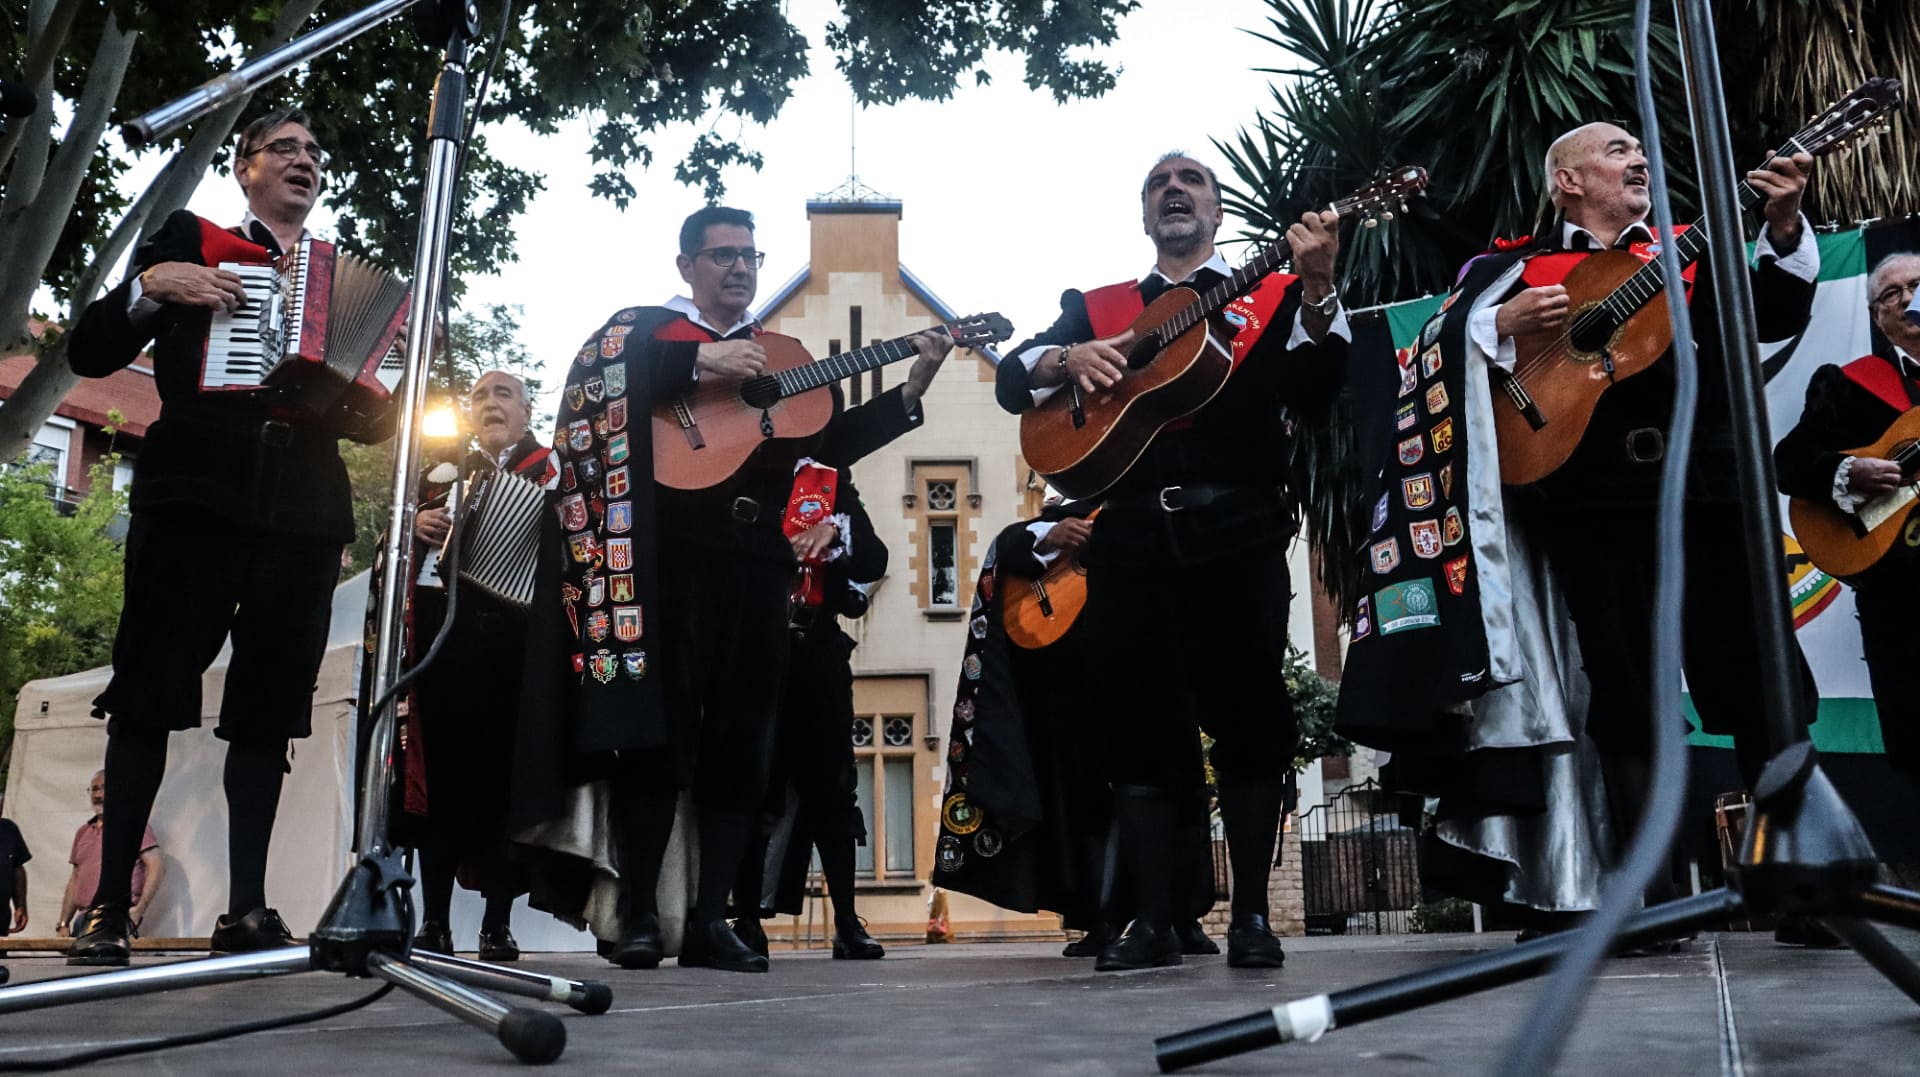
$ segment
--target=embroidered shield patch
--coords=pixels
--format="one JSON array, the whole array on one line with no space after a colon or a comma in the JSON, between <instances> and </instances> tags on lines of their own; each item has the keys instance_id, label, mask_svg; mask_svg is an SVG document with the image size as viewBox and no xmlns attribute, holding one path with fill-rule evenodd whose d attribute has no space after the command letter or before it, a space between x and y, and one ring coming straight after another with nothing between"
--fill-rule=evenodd
<instances>
[{"instance_id":1,"label":"embroidered shield patch","mask_svg":"<svg viewBox=\"0 0 1920 1077\"><path fill-rule=\"evenodd\" d=\"M587 380L583 386L584 394L587 400L596 403L601 402L605 396L604 381L602 377L597 376Z\"/></svg>"},{"instance_id":2,"label":"embroidered shield patch","mask_svg":"<svg viewBox=\"0 0 1920 1077\"><path fill-rule=\"evenodd\" d=\"M586 585L586 602L591 607L599 607L605 603L606 592L605 579L596 575L588 574L583 581Z\"/></svg>"},{"instance_id":3,"label":"embroidered shield patch","mask_svg":"<svg viewBox=\"0 0 1920 1077\"><path fill-rule=\"evenodd\" d=\"M623 572L631 570L633 564L632 553L632 539L626 538L610 539L606 545L608 566L612 571Z\"/></svg>"},{"instance_id":4,"label":"embroidered shield patch","mask_svg":"<svg viewBox=\"0 0 1920 1077\"><path fill-rule=\"evenodd\" d=\"M635 593L634 578L632 574L614 574L609 581L609 590L612 601L616 603L629 603L633 601Z\"/></svg>"},{"instance_id":5,"label":"embroidered shield patch","mask_svg":"<svg viewBox=\"0 0 1920 1077\"><path fill-rule=\"evenodd\" d=\"M624 398L609 401L605 413L610 431L617 432L625 429L627 424L628 401Z\"/></svg>"},{"instance_id":6,"label":"embroidered shield patch","mask_svg":"<svg viewBox=\"0 0 1920 1077\"><path fill-rule=\"evenodd\" d=\"M1463 595L1468 572L1469 555L1463 555L1458 558L1448 562L1445 566L1445 575L1449 589L1453 595L1458 596Z\"/></svg>"},{"instance_id":7,"label":"embroidered shield patch","mask_svg":"<svg viewBox=\"0 0 1920 1077\"><path fill-rule=\"evenodd\" d=\"M575 492L562 498L557 508L561 525L565 531L582 531L589 525L584 495Z\"/></svg>"},{"instance_id":8,"label":"embroidered shield patch","mask_svg":"<svg viewBox=\"0 0 1920 1077\"><path fill-rule=\"evenodd\" d=\"M593 435L590 421L582 419L570 422L567 429L567 445L574 453L585 453L593 446Z\"/></svg>"},{"instance_id":9,"label":"embroidered shield patch","mask_svg":"<svg viewBox=\"0 0 1920 1077\"><path fill-rule=\"evenodd\" d=\"M611 683L616 673L617 659L607 649L601 649L591 656L588 662L590 672L596 681L603 684Z\"/></svg>"},{"instance_id":10,"label":"embroidered shield patch","mask_svg":"<svg viewBox=\"0 0 1920 1077\"><path fill-rule=\"evenodd\" d=\"M1464 527L1458 507L1449 507L1444 515L1442 523L1443 537L1444 544L1450 547L1460 542L1464 535Z\"/></svg>"},{"instance_id":11,"label":"embroidered shield patch","mask_svg":"<svg viewBox=\"0 0 1920 1077\"><path fill-rule=\"evenodd\" d=\"M1423 353L1421 359L1421 368L1424 375L1430 377L1440 370L1442 365L1441 349L1438 344L1434 344ZM588 394L591 398L591 388Z\"/></svg>"},{"instance_id":12,"label":"embroidered shield patch","mask_svg":"<svg viewBox=\"0 0 1920 1077\"><path fill-rule=\"evenodd\" d=\"M1442 412L1448 406L1449 400L1445 382L1435 382L1428 388L1425 399L1426 409L1430 415Z\"/></svg>"},{"instance_id":13,"label":"embroidered shield patch","mask_svg":"<svg viewBox=\"0 0 1920 1077\"><path fill-rule=\"evenodd\" d=\"M1374 599L1379 632L1384 636L1407 630L1438 626L1440 621L1433 581L1427 578L1419 578L1389 585L1375 592Z\"/></svg>"},{"instance_id":14,"label":"embroidered shield patch","mask_svg":"<svg viewBox=\"0 0 1920 1077\"><path fill-rule=\"evenodd\" d=\"M1432 505L1435 499L1433 475L1429 471L1406 477L1402 480L1403 502L1406 508L1413 511L1420 511Z\"/></svg>"},{"instance_id":15,"label":"embroidered shield patch","mask_svg":"<svg viewBox=\"0 0 1920 1077\"><path fill-rule=\"evenodd\" d=\"M629 468L622 466L609 471L606 476L605 485L606 495L611 498L617 498L626 496L630 487Z\"/></svg>"},{"instance_id":16,"label":"embroidered shield patch","mask_svg":"<svg viewBox=\"0 0 1920 1077\"><path fill-rule=\"evenodd\" d=\"M1453 424L1450 416L1431 428L1430 435L1434 452L1443 453L1450 450L1453 436Z\"/></svg>"},{"instance_id":17,"label":"embroidered shield patch","mask_svg":"<svg viewBox=\"0 0 1920 1077\"><path fill-rule=\"evenodd\" d=\"M624 396L626 389L626 366L623 362L604 367L602 371L606 396L610 400Z\"/></svg>"},{"instance_id":18,"label":"embroidered shield patch","mask_svg":"<svg viewBox=\"0 0 1920 1077\"><path fill-rule=\"evenodd\" d=\"M602 358L611 359L619 357L624 352L624 338L607 334L600 342L599 353Z\"/></svg>"},{"instance_id":19,"label":"embroidered shield patch","mask_svg":"<svg viewBox=\"0 0 1920 1077\"><path fill-rule=\"evenodd\" d=\"M1416 402L1410 401L1396 409L1395 429L1402 432L1415 428L1418 421L1418 406Z\"/></svg>"},{"instance_id":20,"label":"embroidered shield patch","mask_svg":"<svg viewBox=\"0 0 1920 1077\"><path fill-rule=\"evenodd\" d=\"M627 501L616 501L609 504L606 519L606 527L609 532L615 534L624 534L632 531L633 510L632 502Z\"/></svg>"},{"instance_id":21,"label":"embroidered shield patch","mask_svg":"<svg viewBox=\"0 0 1920 1077\"><path fill-rule=\"evenodd\" d=\"M1377 532L1385 526L1388 519L1390 503L1390 494L1383 493L1374 506L1372 517L1371 530Z\"/></svg>"},{"instance_id":22,"label":"embroidered shield patch","mask_svg":"<svg viewBox=\"0 0 1920 1077\"><path fill-rule=\"evenodd\" d=\"M1417 389L1419 382L1419 368L1410 350L1402 357L1400 371L1401 378L1399 396L1403 397L1412 393Z\"/></svg>"},{"instance_id":23,"label":"embroidered shield patch","mask_svg":"<svg viewBox=\"0 0 1920 1077\"><path fill-rule=\"evenodd\" d=\"M1428 559L1438 557L1443 550L1440 521L1432 520L1416 520L1409 523L1412 547L1417 556Z\"/></svg>"},{"instance_id":24,"label":"embroidered shield patch","mask_svg":"<svg viewBox=\"0 0 1920 1077\"><path fill-rule=\"evenodd\" d=\"M606 451L606 462L610 465L617 465L626 461L630 457L629 433L620 433L612 436L608 443Z\"/></svg>"},{"instance_id":25,"label":"embroidered shield patch","mask_svg":"<svg viewBox=\"0 0 1920 1077\"><path fill-rule=\"evenodd\" d=\"M1417 433L1414 436L1399 442L1397 448L1399 463L1404 466L1411 466L1418 463L1424 456L1424 438Z\"/></svg>"},{"instance_id":26,"label":"embroidered shield patch","mask_svg":"<svg viewBox=\"0 0 1920 1077\"><path fill-rule=\"evenodd\" d=\"M584 393L580 385L568 385L565 391L565 400L568 408L575 411L580 410L584 403Z\"/></svg>"},{"instance_id":27,"label":"embroidered shield patch","mask_svg":"<svg viewBox=\"0 0 1920 1077\"><path fill-rule=\"evenodd\" d=\"M588 638L594 642L604 642L608 637L610 629L610 619L608 613L604 611L592 611L588 613L586 621Z\"/></svg>"},{"instance_id":28,"label":"embroidered shield patch","mask_svg":"<svg viewBox=\"0 0 1920 1077\"><path fill-rule=\"evenodd\" d=\"M1358 601L1354 623L1352 639L1356 641L1367 637L1372 632L1372 625L1370 611L1370 599L1362 596Z\"/></svg>"},{"instance_id":29,"label":"embroidered shield patch","mask_svg":"<svg viewBox=\"0 0 1920 1077\"><path fill-rule=\"evenodd\" d=\"M647 670L647 655L645 651L627 651L622 654L623 671L629 680L639 680L645 677Z\"/></svg>"},{"instance_id":30,"label":"embroidered shield patch","mask_svg":"<svg viewBox=\"0 0 1920 1077\"><path fill-rule=\"evenodd\" d=\"M630 643L641 639L643 625L641 606L625 606L613 608L614 631L615 638L622 642Z\"/></svg>"},{"instance_id":31,"label":"embroidered shield patch","mask_svg":"<svg viewBox=\"0 0 1920 1077\"><path fill-rule=\"evenodd\" d=\"M1450 461L1440 469L1439 474L1442 496L1452 499L1452 485L1453 465Z\"/></svg>"},{"instance_id":32,"label":"embroidered shield patch","mask_svg":"<svg viewBox=\"0 0 1920 1077\"><path fill-rule=\"evenodd\" d=\"M1373 570L1378 574L1385 574L1390 572L1400 564L1400 555L1396 538L1390 537L1380 542L1374 543L1371 548L1371 559Z\"/></svg>"}]
</instances>

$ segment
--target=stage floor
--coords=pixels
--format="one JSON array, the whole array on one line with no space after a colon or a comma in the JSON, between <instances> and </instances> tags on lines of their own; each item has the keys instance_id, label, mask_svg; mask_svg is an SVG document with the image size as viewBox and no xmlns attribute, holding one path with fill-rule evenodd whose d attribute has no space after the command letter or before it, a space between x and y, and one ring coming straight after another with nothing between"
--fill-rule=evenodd
<instances>
[{"instance_id":1,"label":"stage floor","mask_svg":"<svg viewBox=\"0 0 1920 1077\"><path fill-rule=\"evenodd\" d=\"M1288 939L1289 962L1281 972L1228 970L1221 957L1191 959L1181 968L1126 974L1095 974L1089 962L1059 958L1056 944L896 946L882 962L832 961L825 952L776 954L770 975L745 975L666 967L652 972L622 972L586 955L530 956L523 965L610 983L616 1003L603 1017L564 1013L570 1042L558 1066L578 1072L689 1074L1150 1074L1153 1037L1305 996L1435 965L1458 955L1509 944L1506 934ZM1850 953L1779 948L1765 935L1704 936L1687 955L1614 960L1606 966L1559 1072L1567 1074L1873 1075L1920 1072L1920 1011ZM370 1007L328 1022L99 1065L100 1072L389 1076L512 1071L519 1068L496 1043L397 991ZM1465 1075L1488 1071L1536 990L1525 983L1332 1033L1318 1044L1274 1048L1199 1068L1201 1074ZM370 990L366 982L304 974L152 996L22 1013L0 1019L0 1061L322 1007ZM8 961L15 983L71 974L56 957L18 957ZM1894 932L1897 944L1920 957L1920 934Z\"/></svg>"}]
</instances>

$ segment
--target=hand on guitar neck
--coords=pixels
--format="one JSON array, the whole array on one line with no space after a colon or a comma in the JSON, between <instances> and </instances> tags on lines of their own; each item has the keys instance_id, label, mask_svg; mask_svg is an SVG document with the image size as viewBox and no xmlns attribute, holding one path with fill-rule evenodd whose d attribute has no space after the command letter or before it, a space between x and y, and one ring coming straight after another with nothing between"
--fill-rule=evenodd
<instances>
[{"instance_id":1,"label":"hand on guitar neck","mask_svg":"<svg viewBox=\"0 0 1920 1077\"><path fill-rule=\"evenodd\" d=\"M1062 554L1072 557L1078 556L1090 538L1093 521L1089 518L1070 518L1059 521L1034 543L1034 553L1042 555Z\"/></svg>"}]
</instances>

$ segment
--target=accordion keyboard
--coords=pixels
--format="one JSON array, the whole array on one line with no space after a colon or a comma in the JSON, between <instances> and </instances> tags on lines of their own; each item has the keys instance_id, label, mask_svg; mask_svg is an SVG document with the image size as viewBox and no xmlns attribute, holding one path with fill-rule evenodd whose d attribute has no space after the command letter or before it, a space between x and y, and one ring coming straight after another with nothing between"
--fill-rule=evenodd
<instances>
[{"instance_id":1,"label":"accordion keyboard","mask_svg":"<svg viewBox=\"0 0 1920 1077\"><path fill-rule=\"evenodd\" d=\"M287 349L282 292L282 277L273 265L251 265L228 262L219 267L240 276L246 300L233 312L214 311L201 383L206 388L251 388L260 386L266 375Z\"/></svg>"}]
</instances>

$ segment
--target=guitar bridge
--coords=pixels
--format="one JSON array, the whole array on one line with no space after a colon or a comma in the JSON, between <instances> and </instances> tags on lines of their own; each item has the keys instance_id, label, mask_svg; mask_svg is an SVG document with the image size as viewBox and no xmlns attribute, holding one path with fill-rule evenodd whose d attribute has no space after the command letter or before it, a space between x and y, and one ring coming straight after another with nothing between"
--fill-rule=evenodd
<instances>
[{"instance_id":1,"label":"guitar bridge","mask_svg":"<svg viewBox=\"0 0 1920 1077\"><path fill-rule=\"evenodd\" d=\"M690 447L696 450L704 449L707 445L690 409L682 399L676 399L672 405L672 411Z\"/></svg>"},{"instance_id":2,"label":"guitar bridge","mask_svg":"<svg viewBox=\"0 0 1920 1077\"><path fill-rule=\"evenodd\" d=\"M1502 378L1502 389L1507 397L1519 411L1532 430L1537 432L1546 425L1546 420L1517 377L1508 374Z\"/></svg>"}]
</instances>

